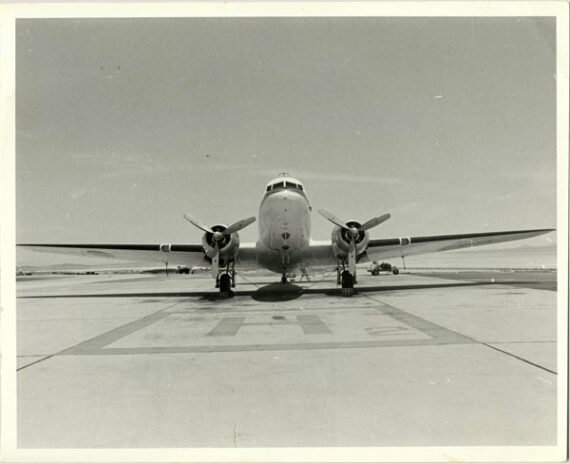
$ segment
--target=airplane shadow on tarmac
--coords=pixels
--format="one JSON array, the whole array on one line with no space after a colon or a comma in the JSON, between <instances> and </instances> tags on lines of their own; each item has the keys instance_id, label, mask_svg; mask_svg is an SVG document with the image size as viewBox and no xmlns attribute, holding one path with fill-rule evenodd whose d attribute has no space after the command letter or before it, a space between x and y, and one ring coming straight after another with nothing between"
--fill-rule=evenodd
<instances>
[{"instance_id":1,"label":"airplane shadow on tarmac","mask_svg":"<svg viewBox=\"0 0 570 464\"><path fill-rule=\"evenodd\" d=\"M293 284L272 283L253 290L234 291L234 297L250 297L256 301L267 302L278 302L294 300L304 295L319 294L334 297L343 297L341 289L336 287L332 288L322 288L304 287ZM221 301L220 295L215 291L176 292L148 292L114 293L68 294L31 295L19 297L24 299L41 298L144 298L153 297L170 298L193 297L209 301ZM443 283L427 284L380 286L356 287L354 294L408 290L418 290L434 288L467 287L473 286L492 285L488 282L459 282L457 283ZM514 281L508 284L516 284Z\"/></svg>"}]
</instances>

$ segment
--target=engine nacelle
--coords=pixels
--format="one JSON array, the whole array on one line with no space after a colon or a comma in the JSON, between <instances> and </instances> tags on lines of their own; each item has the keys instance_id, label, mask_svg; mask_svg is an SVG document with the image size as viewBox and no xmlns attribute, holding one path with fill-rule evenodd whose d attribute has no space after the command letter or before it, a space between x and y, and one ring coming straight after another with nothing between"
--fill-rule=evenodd
<instances>
[{"instance_id":1,"label":"engine nacelle","mask_svg":"<svg viewBox=\"0 0 570 464\"><path fill-rule=\"evenodd\" d=\"M348 231L339 227L335 227L332 232L331 240L334 254L338 258L346 258L348 255L351 238ZM369 240L369 236L367 231L359 231L355 240L356 246L356 255L357 257L366 251ZM359 228L361 224L355 221L347 221L347 227L355 227Z\"/></svg>"},{"instance_id":2,"label":"engine nacelle","mask_svg":"<svg viewBox=\"0 0 570 464\"><path fill-rule=\"evenodd\" d=\"M222 240L218 242L220 257L219 265L224 266L229 262L235 259L236 256L239 249L239 234L236 232L230 235L224 235ZM210 260L215 256L215 244L213 233L208 232L203 235L202 240L203 247L207 258ZM217 232L222 232L226 230L227 226L222 224L218 224L211 227L212 231Z\"/></svg>"}]
</instances>

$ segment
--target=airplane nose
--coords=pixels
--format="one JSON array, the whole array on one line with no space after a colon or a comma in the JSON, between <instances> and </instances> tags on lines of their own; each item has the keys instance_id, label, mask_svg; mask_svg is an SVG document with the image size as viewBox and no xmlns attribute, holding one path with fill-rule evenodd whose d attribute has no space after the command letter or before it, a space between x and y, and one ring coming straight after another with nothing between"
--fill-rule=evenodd
<instances>
[{"instance_id":1,"label":"airplane nose","mask_svg":"<svg viewBox=\"0 0 570 464\"><path fill-rule=\"evenodd\" d=\"M265 201L269 204L284 206L287 204L284 202L294 202L303 198L300 194L294 191L282 190L284 191L276 192L269 196Z\"/></svg>"},{"instance_id":2,"label":"airplane nose","mask_svg":"<svg viewBox=\"0 0 570 464\"><path fill-rule=\"evenodd\" d=\"M265 199L262 207L263 211L260 215L266 215L272 218L271 231L268 235L268 245L271 249L283 251L289 251L297 247L307 234L304 228L304 224L309 224L308 214L309 214L306 198L295 191L283 190L284 191L274 192Z\"/></svg>"}]
</instances>

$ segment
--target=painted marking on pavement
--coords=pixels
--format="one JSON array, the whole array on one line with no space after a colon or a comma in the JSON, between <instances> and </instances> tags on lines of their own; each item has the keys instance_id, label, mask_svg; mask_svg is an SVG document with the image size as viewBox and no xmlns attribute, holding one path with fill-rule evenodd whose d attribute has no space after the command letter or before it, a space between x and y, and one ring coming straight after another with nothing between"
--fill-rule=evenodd
<instances>
[{"instance_id":1,"label":"painted marking on pavement","mask_svg":"<svg viewBox=\"0 0 570 464\"><path fill-rule=\"evenodd\" d=\"M331 334L332 332L328 326L316 315L298 315L297 320L302 327L303 331L306 335L319 334Z\"/></svg>"},{"instance_id":2,"label":"painted marking on pavement","mask_svg":"<svg viewBox=\"0 0 570 464\"><path fill-rule=\"evenodd\" d=\"M208 334L208 336L235 336L240 328L244 323L247 317L223 317L218 323Z\"/></svg>"}]
</instances>

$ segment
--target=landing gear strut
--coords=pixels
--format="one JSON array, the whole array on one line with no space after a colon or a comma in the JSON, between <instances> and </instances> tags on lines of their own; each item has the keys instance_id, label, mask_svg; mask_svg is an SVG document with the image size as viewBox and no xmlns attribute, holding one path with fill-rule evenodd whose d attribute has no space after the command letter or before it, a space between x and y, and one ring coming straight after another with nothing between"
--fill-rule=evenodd
<instances>
[{"instance_id":1,"label":"landing gear strut","mask_svg":"<svg viewBox=\"0 0 570 464\"><path fill-rule=\"evenodd\" d=\"M216 279L216 283L215 287L219 289L221 298L231 298L234 294L231 288L235 288L235 272L234 263L232 262L227 264L225 269L218 271L218 275Z\"/></svg>"},{"instance_id":2,"label":"landing gear strut","mask_svg":"<svg viewBox=\"0 0 570 464\"><path fill-rule=\"evenodd\" d=\"M287 284L288 282L287 278L285 273L283 273L281 279L281 284Z\"/></svg>"}]
</instances>

